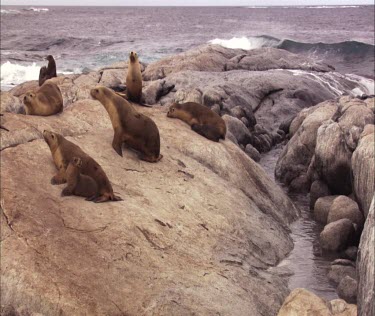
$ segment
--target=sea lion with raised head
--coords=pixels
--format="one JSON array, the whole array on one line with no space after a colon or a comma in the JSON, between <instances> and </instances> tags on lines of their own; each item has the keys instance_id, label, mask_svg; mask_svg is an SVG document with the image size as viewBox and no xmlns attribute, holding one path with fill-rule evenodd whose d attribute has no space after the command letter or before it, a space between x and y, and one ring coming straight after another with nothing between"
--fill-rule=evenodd
<instances>
[{"instance_id":1,"label":"sea lion with raised head","mask_svg":"<svg viewBox=\"0 0 375 316\"><path fill-rule=\"evenodd\" d=\"M25 106L26 114L29 115L50 116L62 112L63 110L63 100L61 92L58 86L51 82L47 82L39 88L37 92L27 92L23 98L23 102Z\"/></svg>"},{"instance_id":2,"label":"sea lion with raised head","mask_svg":"<svg viewBox=\"0 0 375 316\"><path fill-rule=\"evenodd\" d=\"M56 168L57 166L58 171L56 175L52 177L51 182L53 184L62 184L67 182L67 169L69 164L73 158L78 158L81 160L80 169L81 174L92 178L96 182L97 188L97 194L86 199L97 203L109 201L122 201L121 197L115 196L110 182L102 167L92 158L84 152L83 152L81 148L73 143L65 139L62 135L44 130L43 136L50 149Z\"/></svg>"},{"instance_id":3,"label":"sea lion with raised head","mask_svg":"<svg viewBox=\"0 0 375 316\"><path fill-rule=\"evenodd\" d=\"M98 196L98 188L97 184L93 178L89 176L85 175L81 173L82 167L82 159L77 157L73 157L69 164L67 168L66 173L67 186L63 190L61 194L62 196L73 195L81 196L89 198L96 197Z\"/></svg>"},{"instance_id":4,"label":"sea lion with raised head","mask_svg":"<svg viewBox=\"0 0 375 316\"><path fill-rule=\"evenodd\" d=\"M129 101L141 104L142 94L142 78L141 69L137 53L132 51L129 55L129 60L126 81L126 95Z\"/></svg>"},{"instance_id":5,"label":"sea lion with raised head","mask_svg":"<svg viewBox=\"0 0 375 316\"><path fill-rule=\"evenodd\" d=\"M45 81L54 77L57 77L56 68L56 63L52 55L48 55L46 58L47 61L48 59L48 64L47 68L46 66L41 67L39 75L39 86L42 86Z\"/></svg>"},{"instance_id":6,"label":"sea lion with raised head","mask_svg":"<svg viewBox=\"0 0 375 316\"><path fill-rule=\"evenodd\" d=\"M171 118L177 118L185 122L190 125L192 130L205 137L213 141L217 142L221 139L225 139L226 132L226 128L225 121L216 113L209 108L200 104L192 102L188 102L183 104L173 103L170 107L167 116Z\"/></svg>"},{"instance_id":7,"label":"sea lion with raised head","mask_svg":"<svg viewBox=\"0 0 375 316\"><path fill-rule=\"evenodd\" d=\"M140 152L140 159L149 162L158 162L163 157L160 153L160 138L159 131L154 121L147 116L136 111L136 109L127 101L108 88L104 87L97 87L90 91L92 97L102 103L108 113L111 120L114 131L114 136L112 146L119 155L122 156L122 144L124 143L139 152Z\"/></svg>"}]
</instances>

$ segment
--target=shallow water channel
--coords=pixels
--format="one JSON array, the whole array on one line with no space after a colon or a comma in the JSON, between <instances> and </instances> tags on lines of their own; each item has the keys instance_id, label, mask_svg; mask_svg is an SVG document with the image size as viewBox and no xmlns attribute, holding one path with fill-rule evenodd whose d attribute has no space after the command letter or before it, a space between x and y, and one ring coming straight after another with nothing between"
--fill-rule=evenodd
<instances>
[{"instance_id":1,"label":"shallow water channel","mask_svg":"<svg viewBox=\"0 0 375 316\"><path fill-rule=\"evenodd\" d=\"M330 300L338 298L334 287L329 281L327 276L331 261L337 258L337 256L322 253L319 243L319 235L323 228L323 226L315 221L312 213L309 208L309 198L308 194L294 194L288 193L287 188L275 180L276 183L281 186L286 193L294 203L301 210L301 217L291 225L291 236L294 242L294 248L286 259L285 258L278 266L285 266L293 273L289 278L288 286L292 290L296 288L305 288L321 297ZM277 160L283 147L277 147L262 156L260 164L271 178L274 179L274 172Z\"/></svg>"}]
</instances>

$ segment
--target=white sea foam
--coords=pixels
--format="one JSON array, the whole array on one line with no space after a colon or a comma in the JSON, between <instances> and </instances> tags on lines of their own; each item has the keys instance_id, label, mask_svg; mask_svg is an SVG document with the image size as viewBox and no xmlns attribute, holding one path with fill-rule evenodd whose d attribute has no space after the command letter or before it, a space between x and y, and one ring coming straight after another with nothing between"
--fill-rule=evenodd
<instances>
[{"instance_id":1,"label":"white sea foam","mask_svg":"<svg viewBox=\"0 0 375 316\"><path fill-rule=\"evenodd\" d=\"M1 9L1 14L16 14L20 13L20 11L12 9L7 10L5 9Z\"/></svg>"},{"instance_id":2,"label":"white sea foam","mask_svg":"<svg viewBox=\"0 0 375 316\"><path fill-rule=\"evenodd\" d=\"M26 11L41 12L47 12L50 10L47 8L39 8L32 7L25 9Z\"/></svg>"},{"instance_id":3,"label":"white sea foam","mask_svg":"<svg viewBox=\"0 0 375 316\"><path fill-rule=\"evenodd\" d=\"M243 37L234 37L232 38L227 40L225 39L221 39L217 38L213 40L209 41L209 43L214 44L220 45L227 48L236 49L242 49L249 50L258 48L266 46L272 46L277 45L278 41L274 39L265 37L249 37L251 38Z\"/></svg>"},{"instance_id":4,"label":"white sea foam","mask_svg":"<svg viewBox=\"0 0 375 316\"><path fill-rule=\"evenodd\" d=\"M36 63L25 65L17 64L8 61L0 66L0 75L1 73L0 82L2 90L7 90L16 85L32 80L38 80L40 68L43 65L39 65ZM71 74L77 74L82 72L82 69L78 68L73 68L75 69L71 69L61 72L66 75Z\"/></svg>"}]
</instances>

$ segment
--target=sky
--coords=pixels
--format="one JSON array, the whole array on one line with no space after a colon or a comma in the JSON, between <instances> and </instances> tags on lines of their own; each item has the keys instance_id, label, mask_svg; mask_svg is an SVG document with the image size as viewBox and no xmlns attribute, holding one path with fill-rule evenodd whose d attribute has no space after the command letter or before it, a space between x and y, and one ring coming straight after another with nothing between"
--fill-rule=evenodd
<instances>
[{"instance_id":1,"label":"sky","mask_svg":"<svg viewBox=\"0 0 375 316\"><path fill-rule=\"evenodd\" d=\"M75 0L1 0L1 5L43 5L47 6L58 5L70 5L93 6L121 6L132 5L141 6L139 5L148 6L146 5L155 6L163 6L167 5L174 6L207 6L211 5L216 6L250 6L289 5L347 5L370 4L374 4L374 0L265 0L261 1L257 0L143 0L141 4L137 1L131 0L83 0L79 1Z\"/></svg>"}]
</instances>

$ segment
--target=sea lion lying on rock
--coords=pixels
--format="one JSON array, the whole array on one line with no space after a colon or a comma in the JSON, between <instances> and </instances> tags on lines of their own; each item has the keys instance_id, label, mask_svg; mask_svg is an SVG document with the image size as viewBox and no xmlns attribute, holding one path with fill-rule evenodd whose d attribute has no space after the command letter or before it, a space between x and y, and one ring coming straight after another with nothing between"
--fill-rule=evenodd
<instances>
[{"instance_id":1,"label":"sea lion lying on rock","mask_svg":"<svg viewBox=\"0 0 375 316\"><path fill-rule=\"evenodd\" d=\"M62 112L63 110L63 100L61 92L58 86L54 83L50 82L47 82L41 86L37 92L27 92L23 99L23 102L25 106L26 114L29 115L50 116Z\"/></svg>"},{"instance_id":2,"label":"sea lion lying on rock","mask_svg":"<svg viewBox=\"0 0 375 316\"><path fill-rule=\"evenodd\" d=\"M52 55L48 55L46 58L47 61L48 59L48 65L46 68L45 66L41 67L39 75L39 86L42 86L45 81L54 77L57 77L56 68L56 64L54 59Z\"/></svg>"},{"instance_id":3,"label":"sea lion lying on rock","mask_svg":"<svg viewBox=\"0 0 375 316\"><path fill-rule=\"evenodd\" d=\"M122 201L121 197L115 196L109 180L101 166L92 158L84 152L83 152L81 148L73 143L65 139L62 135L44 130L43 136L47 144L49 145L54 162L59 172L51 179L51 184L62 184L67 182L67 169L69 164L72 160L75 157L80 159L80 173L90 177L97 183L97 194L88 198L88 200L96 202L96 203L108 201Z\"/></svg>"},{"instance_id":4,"label":"sea lion lying on rock","mask_svg":"<svg viewBox=\"0 0 375 316\"><path fill-rule=\"evenodd\" d=\"M185 122L190 125L192 130L205 137L213 141L217 142L221 139L225 139L226 132L226 128L225 121L216 113L207 107L197 103L191 102L180 104L175 103L170 106L167 116L171 118L177 118Z\"/></svg>"},{"instance_id":5,"label":"sea lion lying on rock","mask_svg":"<svg viewBox=\"0 0 375 316\"><path fill-rule=\"evenodd\" d=\"M114 136L112 146L119 155L122 156L122 143L124 143L130 147L140 152L140 159L149 162L157 162L163 157L160 153L160 138L159 131L154 121L147 116L137 112L135 108L127 101L108 88L104 87L97 87L90 91L92 97L97 100L100 101L107 111L110 117L114 131Z\"/></svg>"},{"instance_id":6,"label":"sea lion lying on rock","mask_svg":"<svg viewBox=\"0 0 375 316\"><path fill-rule=\"evenodd\" d=\"M66 171L67 187L64 188L61 194L62 196L73 195L81 196L89 198L98 196L98 185L92 177L85 175L81 173L82 169L82 159L77 157L73 157L68 166Z\"/></svg>"}]
</instances>

